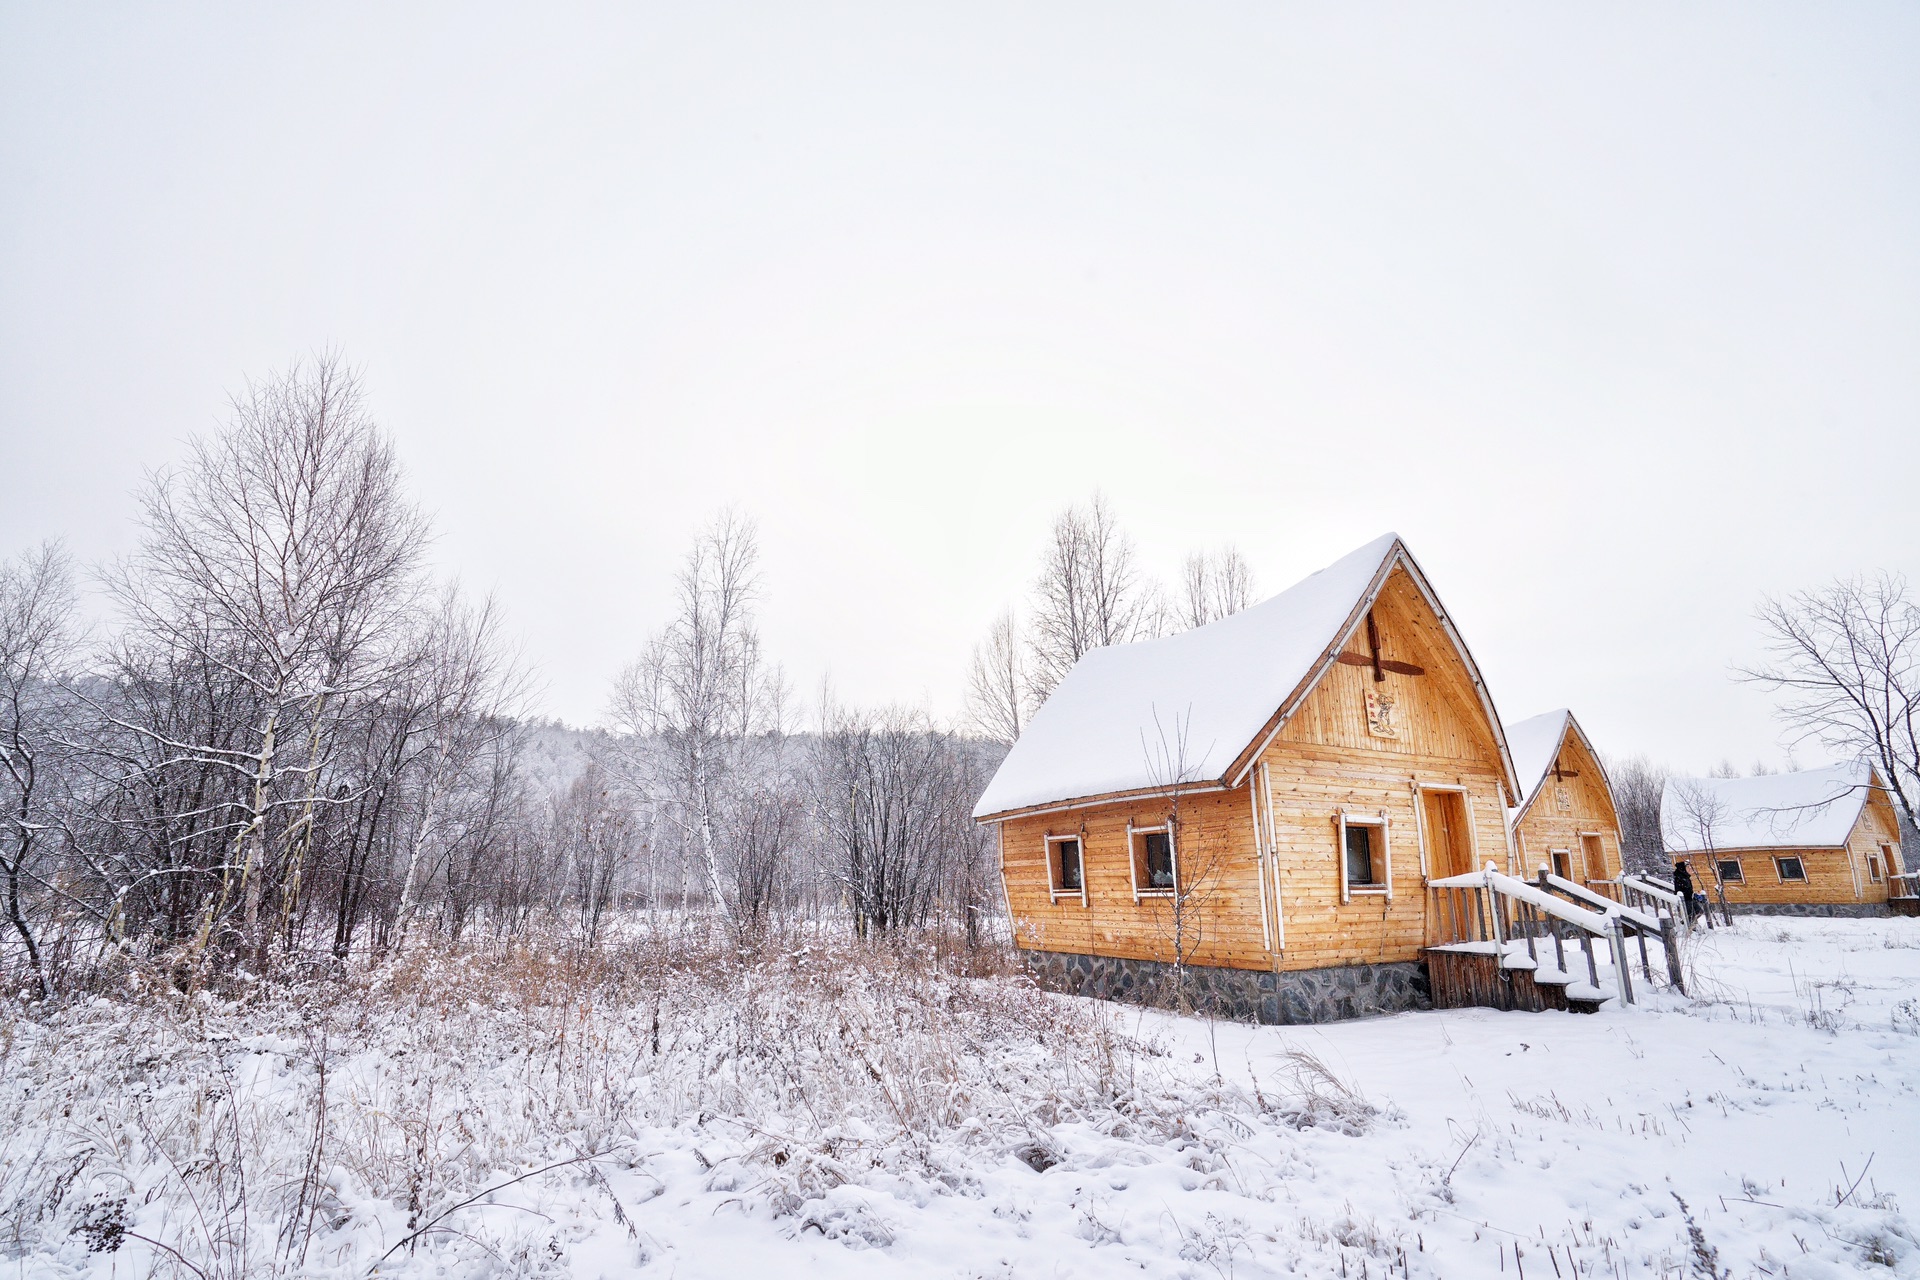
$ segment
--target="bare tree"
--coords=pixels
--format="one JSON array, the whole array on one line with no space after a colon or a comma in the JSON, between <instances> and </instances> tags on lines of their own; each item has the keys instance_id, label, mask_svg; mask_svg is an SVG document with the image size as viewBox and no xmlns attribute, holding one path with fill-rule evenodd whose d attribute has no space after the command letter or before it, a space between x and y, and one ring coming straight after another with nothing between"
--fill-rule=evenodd
<instances>
[{"instance_id":1,"label":"bare tree","mask_svg":"<svg viewBox=\"0 0 1920 1280\"><path fill-rule=\"evenodd\" d=\"M1175 615L1175 624L1181 629L1192 629L1232 615L1252 605L1254 588L1251 569L1241 552L1236 547L1228 546L1215 553L1197 552L1188 556L1183 569L1181 595Z\"/></svg>"},{"instance_id":2,"label":"bare tree","mask_svg":"<svg viewBox=\"0 0 1920 1280\"><path fill-rule=\"evenodd\" d=\"M318 808L335 800L317 789L330 741L326 726L344 703L385 683L388 646L416 606L428 526L406 496L393 448L368 418L356 375L330 356L254 385L234 401L228 428L193 443L184 469L152 475L143 498L145 535L140 549L106 578L136 637L129 654L162 653L237 684L251 710L247 731L221 740L173 737L160 725L121 718L120 727L227 777L207 812L224 821L229 851L220 867L220 890L205 903L199 945L237 905L238 935L256 960L263 960L273 929L269 898L296 891Z\"/></svg>"},{"instance_id":3,"label":"bare tree","mask_svg":"<svg viewBox=\"0 0 1920 1280\"><path fill-rule=\"evenodd\" d=\"M985 641L975 646L969 670L967 697L968 718L974 730L989 740L1011 746L1021 735L1029 696L1022 642L1015 614L1010 608L995 621Z\"/></svg>"},{"instance_id":4,"label":"bare tree","mask_svg":"<svg viewBox=\"0 0 1920 1280\"><path fill-rule=\"evenodd\" d=\"M650 640L643 655L617 680L609 716L615 729L643 740L642 750L628 752L623 772L675 821L697 853L712 907L731 921L735 904L723 866L723 819L738 785L747 784L742 759L782 704L779 674L763 663L753 614L759 597L756 535L751 523L726 513L697 539L677 580L679 615Z\"/></svg>"},{"instance_id":5,"label":"bare tree","mask_svg":"<svg viewBox=\"0 0 1920 1280\"><path fill-rule=\"evenodd\" d=\"M1703 851L1713 878L1716 898L1724 923L1731 925L1731 914L1727 902L1717 849L1718 832L1730 816L1728 804L1718 790L1691 779L1676 779L1671 782L1667 793L1673 802L1674 810L1667 825L1681 838L1686 849Z\"/></svg>"},{"instance_id":6,"label":"bare tree","mask_svg":"<svg viewBox=\"0 0 1920 1280\"><path fill-rule=\"evenodd\" d=\"M63 550L49 543L0 566L0 804L0 874L4 874L7 918L21 941L43 999L54 995L53 982L22 901L23 883L40 875L40 854L58 833L60 819L52 810L53 793L63 780L60 762L63 694L57 682L74 656L74 602L70 564Z\"/></svg>"},{"instance_id":7,"label":"bare tree","mask_svg":"<svg viewBox=\"0 0 1920 1280\"><path fill-rule=\"evenodd\" d=\"M1132 541L1122 532L1104 496L1096 493L1085 508L1071 507L1056 519L1034 595L1028 638L1030 664L1029 696L1035 704L1043 700L1079 659L1094 648L1141 639L1157 632L1161 610L1155 589L1141 577Z\"/></svg>"},{"instance_id":8,"label":"bare tree","mask_svg":"<svg viewBox=\"0 0 1920 1280\"><path fill-rule=\"evenodd\" d=\"M554 799L550 839L561 863L559 891L570 897L582 938L589 946L596 942L633 847L635 832L631 813L616 801L609 779L598 762L590 760L585 771Z\"/></svg>"},{"instance_id":9,"label":"bare tree","mask_svg":"<svg viewBox=\"0 0 1920 1280\"><path fill-rule=\"evenodd\" d=\"M434 613L426 619L398 670L392 691L419 709L406 774L411 803L407 807L407 835L396 915L396 940L403 943L422 889L436 874L444 878L455 855L454 842L446 838L461 796L474 794L475 770L498 759L512 728L512 714L525 687L524 677L503 652L497 638L498 616L492 599L471 609L448 587ZM477 795L493 798L506 780L488 775Z\"/></svg>"},{"instance_id":10,"label":"bare tree","mask_svg":"<svg viewBox=\"0 0 1920 1280\"><path fill-rule=\"evenodd\" d=\"M828 872L841 889L857 935L863 938L925 923L938 904L949 873L978 843L970 812L980 782L954 738L931 725L923 714L897 709L875 714L827 706L823 709L823 729L815 745L811 782L812 807L828 853Z\"/></svg>"},{"instance_id":11,"label":"bare tree","mask_svg":"<svg viewBox=\"0 0 1920 1280\"><path fill-rule=\"evenodd\" d=\"M1757 614L1768 635L1769 663L1740 672L1743 677L1781 694L1780 714L1794 742L1812 740L1845 758L1868 759L1876 765L1906 822L1913 826L1920 797L1920 605L1909 598L1905 578L1885 573L1871 578L1843 579L1821 589L1764 600Z\"/></svg>"},{"instance_id":12,"label":"bare tree","mask_svg":"<svg viewBox=\"0 0 1920 1280\"><path fill-rule=\"evenodd\" d=\"M1619 818L1624 870L1664 878L1671 870L1661 829L1661 804L1670 771L1640 754L1631 758L1606 760L1606 771Z\"/></svg>"},{"instance_id":13,"label":"bare tree","mask_svg":"<svg viewBox=\"0 0 1920 1280\"><path fill-rule=\"evenodd\" d=\"M1165 807L1171 875L1164 892L1144 900L1159 909L1162 932L1172 946L1172 998L1179 1004L1187 999L1187 968L1206 939L1210 902L1220 886L1228 860L1226 850L1197 827L1186 831L1181 818L1188 787L1200 779L1194 746L1189 740L1191 711L1163 718L1157 708L1151 737L1143 729L1141 746L1151 784ZM1139 856L1131 848L1129 858Z\"/></svg>"}]
</instances>

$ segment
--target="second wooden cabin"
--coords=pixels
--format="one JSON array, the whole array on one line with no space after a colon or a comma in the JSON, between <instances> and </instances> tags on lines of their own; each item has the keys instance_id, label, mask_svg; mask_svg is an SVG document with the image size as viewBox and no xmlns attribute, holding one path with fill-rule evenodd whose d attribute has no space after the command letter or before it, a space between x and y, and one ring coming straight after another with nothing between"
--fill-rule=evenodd
<instances>
[{"instance_id":1,"label":"second wooden cabin","mask_svg":"<svg viewBox=\"0 0 1920 1280\"><path fill-rule=\"evenodd\" d=\"M1426 880L1512 862L1506 812L1524 801L1499 719L1477 666L1428 579L1397 535L1383 536L1277 596L1229 618L1168 638L1089 652L1041 707L976 806L976 819L996 826L1015 940L1039 980L1058 989L1108 996L1165 981L1173 970L1217 1008L1269 1022L1301 1022L1423 1006L1427 990L1421 950L1434 936Z\"/></svg>"},{"instance_id":2,"label":"second wooden cabin","mask_svg":"<svg viewBox=\"0 0 1920 1280\"><path fill-rule=\"evenodd\" d=\"M1902 869L1897 817L1879 774L1868 764L1745 778L1676 778L1667 783L1660 806L1663 835L1670 857L1687 862L1696 888L1707 891L1717 907L1720 893L1732 911L1762 914L1848 916L1889 914L1890 889Z\"/></svg>"},{"instance_id":3,"label":"second wooden cabin","mask_svg":"<svg viewBox=\"0 0 1920 1280\"><path fill-rule=\"evenodd\" d=\"M1525 796L1510 816L1518 875L1531 876L1544 867L1561 878L1591 889L1620 877L1622 865L1620 826L1613 796L1602 762L1570 710L1560 709L1507 726L1508 740Z\"/></svg>"}]
</instances>

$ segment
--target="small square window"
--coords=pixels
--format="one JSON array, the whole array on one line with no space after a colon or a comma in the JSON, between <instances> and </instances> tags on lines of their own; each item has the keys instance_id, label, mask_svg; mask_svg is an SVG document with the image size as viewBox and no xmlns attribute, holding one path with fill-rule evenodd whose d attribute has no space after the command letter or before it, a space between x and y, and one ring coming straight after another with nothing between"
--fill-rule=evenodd
<instances>
[{"instance_id":1,"label":"small square window","mask_svg":"<svg viewBox=\"0 0 1920 1280\"><path fill-rule=\"evenodd\" d=\"M1061 839L1052 843L1054 857L1055 885L1058 891L1064 893L1079 893L1083 889L1081 847L1078 839Z\"/></svg>"},{"instance_id":2,"label":"small square window","mask_svg":"<svg viewBox=\"0 0 1920 1280\"><path fill-rule=\"evenodd\" d=\"M1742 865L1738 859L1720 859L1716 863L1720 880L1724 883L1737 884L1744 884L1744 877Z\"/></svg>"},{"instance_id":3,"label":"small square window","mask_svg":"<svg viewBox=\"0 0 1920 1280\"><path fill-rule=\"evenodd\" d=\"M1175 884L1172 844L1169 833L1160 831L1144 833L1141 838L1142 844L1142 854L1148 887L1171 889Z\"/></svg>"},{"instance_id":4,"label":"small square window","mask_svg":"<svg viewBox=\"0 0 1920 1280\"><path fill-rule=\"evenodd\" d=\"M1178 881L1177 856L1172 828L1168 826L1152 829L1134 829L1130 831L1133 880L1136 897L1144 895L1166 895L1176 892Z\"/></svg>"},{"instance_id":5,"label":"small square window","mask_svg":"<svg viewBox=\"0 0 1920 1280\"><path fill-rule=\"evenodd\" d=\"M1802 860L1797 856L1784 856L1775 858L1778 876L1781 882L1805 882L1807 878Z\"/></svg>"},{"instance_id":6,"label":"small square window","mask_svg":"<svg viewBox=\"0 0 1920 1280\"><path fill-rule=\"evenodd\" d=\"M1347 883L1352 886L1371 886L1378 883L1374 870L1373 832L1369 826L1349 823L1345 832L1346 839L1345 856Z\"/></svg>"},{"instance_id":7,"label":"small square window","mask_svg":"<svg viewBox=\"0 0 1920 1280\"><path fill-rule=\"evenodd\" d=\"M1550 852L1553 874L1557 877L1564 880L1571 880L1570 851L1562 850L1554 850Z\"/></svg>"}]
</instances>

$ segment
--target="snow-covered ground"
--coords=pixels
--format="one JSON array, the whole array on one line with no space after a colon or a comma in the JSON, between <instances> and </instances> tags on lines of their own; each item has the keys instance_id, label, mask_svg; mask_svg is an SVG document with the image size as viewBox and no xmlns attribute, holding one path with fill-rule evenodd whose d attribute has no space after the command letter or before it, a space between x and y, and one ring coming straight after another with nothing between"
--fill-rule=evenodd
<instances>
[{"instance_id":1,"label":"snow-covered ground","mask_svg":"<svg viewBox=\"0 0 1920 1280\"><path fill-rule=\"evenodd\" d=\"M1904 1212L1920 1202L1920 921L1749 921L1697 937L1694 1002L1667 997L1590 1016L1469 1011L1402 1015L1316 1028L1254 1028L1040 995L1009 979L959 979L912 955L867 966L828 946L713 967L648 963L581 976L554 957L419 960L330 996L318 990L248 1006L102 1000L48 1020L12 1019L0 1034L0 1276L284 1275L865 1276L1745 1276L1920 1275L1920 1243Z\"/></svg>"}]
</instances>

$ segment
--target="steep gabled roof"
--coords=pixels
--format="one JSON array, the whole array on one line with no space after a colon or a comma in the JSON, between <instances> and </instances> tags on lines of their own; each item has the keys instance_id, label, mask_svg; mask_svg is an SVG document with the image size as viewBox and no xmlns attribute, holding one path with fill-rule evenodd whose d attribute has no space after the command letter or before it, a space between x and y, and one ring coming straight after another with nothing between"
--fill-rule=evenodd
<instances>
[{"instance_id":1,"label":"steep gabled roof","mask_svg":"<svg viewBox=\"0 0 1920 1280\"><path fill-rule=\"evenodd\" d=\"M1846 844L1873 789L1882 785L1876 772L1865 763L1746 778L1680 778L1668 780L1661 800L1662 837L1669 853L1702 852L1708 844L1699 828L1709 826L1712 845L1715 850L1790 848L1836 848ZM1699 797L1689 804L1688 794Z\"/></svg>"},{"instance_id":2,"label":"steep gabled roof","mask_svg":"<svg viewBox=\"0 0 1920 1280\"><path fill-rule=\"evenodd\" d=\"M1507 739L1521 790L1520 812L1531 805L1560 749L1571 715L1567 709L1558 709L1506 726Z\"/></svg>"},{"instance_id":3,"label":"steep gabled roof","mask_svg":"<svg viewBox=\"0 0 1920 1280\"><path fill-rule=\"evenodd\" d=\"M1214 623L1166 638L1098 649L1084 655L1039 709L974 808L982 820L1018 812L1183 787L1220 788L1236 785L1259 751L1318 682L1397 566L1403 566L1441 622L1471 677L1498 746L1509 791L1518 794L1498 717L1476 667L1413 557L1391 532L1369 543L1270 599Z\"/></svg>"},{"instance_id":4,"label":"steep gabled roof","mask_svg":"<svg viewBox=\"0 0 1920 1280\"><path fill-rule=\"evenodd\" d=\"M1576 736L1600 772L1602 786L1611 797L1610 785L1599 757L1570 711L1562 708L1506 726L1506 737L1521 788L1521 802L1508 811L1509 826L1515 825L1522 820L1540 793L1549 770L1559 756L1569 735Z\"/></svg>"}]
</instances>

